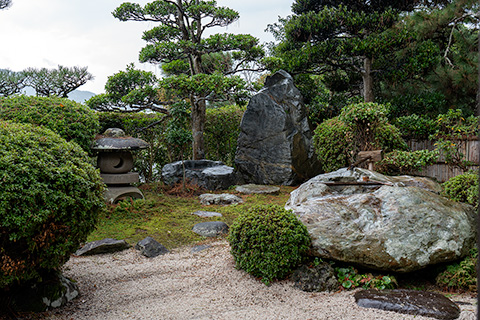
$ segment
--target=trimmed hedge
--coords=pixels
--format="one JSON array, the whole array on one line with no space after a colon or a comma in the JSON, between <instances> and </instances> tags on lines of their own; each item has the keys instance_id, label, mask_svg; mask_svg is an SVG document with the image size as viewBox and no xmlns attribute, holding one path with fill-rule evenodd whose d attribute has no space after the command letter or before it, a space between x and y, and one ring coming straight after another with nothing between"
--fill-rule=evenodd
<instances>
[{"instance_id":1,"label":"trimmed hedge","mask_svg":"<svg viewBox=\"0 0 480 320\"><path fill-rule=\"evenodd\" d=\"M61 267L78 248L95 226L97 216L104 206L103 192L105 188L98 172L91 164L87 154L77 144L69 142L50 130L40 126L0 121L0 288L31 280L40 280L43 274Z\"/></svg>"},{"instance_id":2,"label":"trimmed hedge","mask_svg":"<svg viewBox=\"0 0 480 320\"><path fill-rule=\"evenodd\" d=\"M0 119L23 123L28 123L45 126L55 132L68 141L74 141L80 145L85 151L89 151L94 138L98 132L99 128L98 116L94 111L83 105L64 98L52 97L38 97L21 95L4 98L0 98Z\"/></svg>"}]
</instances>

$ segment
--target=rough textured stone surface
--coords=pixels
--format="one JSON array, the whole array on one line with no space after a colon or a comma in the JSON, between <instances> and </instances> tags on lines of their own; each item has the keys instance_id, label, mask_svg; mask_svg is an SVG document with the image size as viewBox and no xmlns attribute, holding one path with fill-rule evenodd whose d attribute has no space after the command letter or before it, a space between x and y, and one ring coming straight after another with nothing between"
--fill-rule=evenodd
<instances>
[{"instance_id":1,"label":"rough textured stone surface","mask_svg":"<svg viewBox=\"0 0 480 320\"><path fill-rule=\"evenodd\" d=\"M124 240L118 240L110 238L106 238L104 239L95 241L87 243L81 248L74 253L78 256L85 255L102 254L107 253L111 253L121 251L130 248L130 245Z\"/></svg>"},{"instance_id":2,"label":"rough textured stone surface","mask_svg":"<svg viewBox=\"0 0 480 320\"><path fill-rule=\"evenodd\" d=\"M337 291L339 287L335 273L333 268L330 264L326 263L319 263L321 264L311 267L303 265L293 273L292 278L294 282L294 287L304 291L310 292L333 291Z\"/></svg>"},{"instance_id":3,"label":"rough textured stone surface","mask_svg":"<svg viewBox=\"0 0 480 320\"><path fill-rule=\"evenodd\" d=\"M449 299L442 295L437 293L421 291L400 289L396 290L385 290L381 291L371 289L355 292L355 299L357 304L362 307L393 311L405 314L420 315L445 320L450 320L457 319L460 315L460 308Z\"/></svg>"},{"instance_id":4,"label":"rough textured stone surface","mask_svg":"<svg viewBox=\"0 0 480 320\"><path fill-rule=\"evenodd\" d=\"M192 253L197 253L212 247L211 245L196 245L198 246L194 246L191 250Z\"/></svg>"},{"instance_id":5,"label":"rough textured stone surface","mask_svg":"<svg viewBox=\"0 0 480 320\"><path fill-rule=\"evenodd\" d=\"M356 264L375 269L398 272L408 272L417 270L433 264L456 260L466 255L475 244L476 225L475 221L476 213L472 206L451 201L425 189L417 187L401 187L402 182L392 182L388 178L381 184L375 185L372 178L365 182L363 176L382 178L364 169L347 170L342 169L337 172L317 176L293 191L286 205L286 209L292 209L306 226L311 236L314 249L321 257Z\"/></svg>"},{"instance_id":6,"label":"rough textured stone surface","mask_svg":"<svg viewBox=\"0 0 480 320\"><path fill-rule=\"evenodd\" d=\"M150 258L165 254L169 252L168 249L151 237L146 237L146 238L140 241L135 245L135 249L140 251L141 254L145 256Z\"/></svg>"},{"instance_id":7,"label":"rough textured stone surface","mask_svg":"<svg viewBox=\"0 0 480 320\"><path fill-rule=\"evenodd\" d=\"M144 199L144 195L143 194L137 187L129 186L125 186L119 187L112 186L108 187L104 194L105 201L111 203L116 203L120 201L128 198L139 199Z\"/></svg>"},{"instance_id":8,"label":"rough textured stone surface","mask_svg":"<svg viewBox=\"0 0 480 320\"><path fill-rule=\"evenodd\" d=\"M266 185L292 185L314 176L319 173L319 166L313 149L312 138L312 131L308 122L308 116L299 90L294 86L292 77L284 71L279 71L266 79L265 88L252 97L242 118L235 159L235 163L241 183L252 183Z\"/></svg>"},{"instance_id":9,"label":"rough textured stone surface","mask_svg":"<svg viewBox=\"0 0 480 320\"><path fill-rule=\"evenodd\" d=\"M199 196L199 197L201 204L206 205L229 205L243 203L243 199L237 196L230 194L203 194Z\"/></svg>"},{"instance_id":10,"label":"rough textured stone surface","mask_svg":"<svg viewBox=\"0 0 480 320\"><path fill-rule=\"evenodd\" d=\"M32 282L12 288L7 292L0 290L0 318L2 319L2 312L7 309L19 312L41 312L49 309L61 307L78 296L79 292L77 284L71 281L60 274L54 273L53 274L43 275L43 282Z\"/></svg>"},{"instance_id":11,"label":"rough textured stone surface","mask_svg":"<svg viewBox=\"0 0 480 320\"><path fill-rule=\"evenodd\" d=\"M97 159L97 166L102 173L113 174L120 174L129 172L134 166L134 162L132 154L128 151L121 151L117 152L101 152Z\"/></svg>"},{"instance_id":12,"label":"rough textured stone surface","mask_svg":"<svg viewBox=\"0 0 480 320\"><path fill-rule=\"evenodd\" d=\"M202 236L209 237L216 237L227 234L229 229L227 224L223 222L219 221L213 221L209 222L199 223L195 225L194 224L193 231L194 232Z\"/></svg>"},{"instance_id":13,"label":"rough textured stone surface","mask_svg":"<svg viewBox=\"0 0 480 320\"><path fill-rule=\"evenodd\" d=\"M191 214L196 215L204 218L217 217L222 217L222 214L217 212L205 211L196 211Z\"/></svg>"},{"instance_id":14,"label":"rough textured stone surface","mask_svg":"<svg viewBox=\"0 0 480 320\"><path fill-rule=\"evenodd\" d=\"M162 169L162 179L168 186L182 181L184 176L184 168L185 170L185 178L190 181L208 190L219 190L227 189L231 186L236 184L236 177L233 168L225 165L220 161L202 160L188 160L184 161L179 161L165 165Z\"/></svg>"},{"instance_id":15,"label":"rough textured stone surface","mask_svg":"<svg viewBox=\"0 0 480 320\"><path fill-rule=\"evenodd\" d=\"M276 186L261 185L251 184L247 184L245 185L241 185L236 187L236 191L245 194L278 194L280 190L280 188Z\"/></svg>"},{"instance_id":16,"label":"rough textured stone surface","mask_svg":"<svg viewBox=\"0 0 480 320\"><path fill-rule=\"evenodd\" d=\"M118 128L109 128L104 132L103 137L96 139L92 147L92 150L102 151L123 150L135 150L148 148L149 144L143 140L136 138L126 136L123 130Z\"/></svg>"},{"instance_id":17,"label":"rough textured stone surface","mask_svg":"<svg viewBox=\"0 0 480 320\"><path fill-rule=\"evenodd\" d=\"M129 173L115 174L109 174L101 173L100 175L106 185L122 185L134 183L138 183L140 181L139 178L139 174L136 172L127 172Z\"/></svg>"}]
</instances>

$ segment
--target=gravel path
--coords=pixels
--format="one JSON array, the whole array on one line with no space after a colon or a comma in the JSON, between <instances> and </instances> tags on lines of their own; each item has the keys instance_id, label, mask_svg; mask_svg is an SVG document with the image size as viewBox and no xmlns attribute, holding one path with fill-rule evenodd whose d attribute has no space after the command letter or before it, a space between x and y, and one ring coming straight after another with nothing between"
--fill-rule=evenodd
<instances>
[{"instance_id":1,"label":"gravel path","mask_svg":"<svg viewBox=\"0 0 480 320\"><path fill-rule=\"evenodd\" d=\"M363 319L384 319L388 320L405 319L419 320L432 318L406 315L373 309L360 308L356 305L353 296L354 292L320 293L309 293L293 288L291 280L277 282L268 287L244 272L235 269L233 259L229 252L229 244L224 241L212 242L210 248L193 254L189 248L178 249L169 254L151 259L143 257L134 248L119 253L85 257L72 257L65 266L65 275L77 281L82 295L61 309L48 312L41 315L43 319L58 320L104 320L135 319L147 320L168 319L223 319L290 319ZM476 298L460 295L450 298L455 301L461 301L462 314L461 319L475 319Z\"/></svg>"}]
</instances>

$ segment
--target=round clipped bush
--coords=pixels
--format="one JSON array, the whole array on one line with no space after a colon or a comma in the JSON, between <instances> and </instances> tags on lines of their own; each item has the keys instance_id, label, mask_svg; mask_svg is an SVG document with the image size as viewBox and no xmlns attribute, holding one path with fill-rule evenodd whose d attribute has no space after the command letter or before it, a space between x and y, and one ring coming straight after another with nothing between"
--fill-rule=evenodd
<instances>
[{"instance_id":1,"label":"round clipped bush","mask_svg":"<svg viewBox=\"0 0 480 320\"><path fill-rule=\"evenodd\" d=\"M444 189L444 195L450 199L455 201L468 203L478 208L479 181L478 183L478 172L472 170L468 172L451 178L442 185Z\"/></svg>"},{"instance_id":2,"label":"round clipped bush","mask_svg":"<svg viewBox=\"0 0 480 320\"><path fill-rule=\"evenodd\" d=\"M237 268L245 271L256 277L260 278L267 286L275 279L283 279L290 275L294 270L305 258L310 248L311 242L307 229L296 217L294 213L276 205L256 206L239 216L237 220L232 224L228 238L231 246L231 252L234 258Z\"/></svg>"},{"instance_id":3,"label":"round clipped bush","mask_svg":"<svg viewBox=\"0 0 480 320\"><path fill-rule=\"evenodd\" d=\"M68 141L74 141L80 145L84 150L89 151L93 140L99 129L99 122L97 114L86 106L64 98L52 97L43 97L23 96L13 96L5 98L0 98L0 119L23 123L28 123L45 126L55 132Z\"/></svg>"},{"instance_id":4,"label":"round clipped bush","mask_svg":"<svg viewBox=\"0 0 480 320\"><path fill-rule=\"evenodd\" d=\"M104 206L103 194L104 185L97 170L90 164L88 156L77 144L69 142L47 128L26 124L21 124L0 120L0 289L31 280L40 280L43 275L56 270L67 261L71 253L75 252L95 226L97 216Z\"/></svg>"}]
</instances>

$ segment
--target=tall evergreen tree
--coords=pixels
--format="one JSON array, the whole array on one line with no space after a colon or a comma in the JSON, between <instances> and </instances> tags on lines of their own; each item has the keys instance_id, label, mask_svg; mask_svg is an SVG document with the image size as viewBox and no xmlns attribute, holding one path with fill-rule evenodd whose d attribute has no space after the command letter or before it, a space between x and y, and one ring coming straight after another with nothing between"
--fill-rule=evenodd
<instances>
[{"instance_id":1,"label":"tall evergreen tree","mask_svg":"<svg viewBox=\"0 0 480 320\"><path fill-rule=\"evenodd\" d=\"M168 70L177 70L186 61L188 65L187 72L175 74L161 80L160 86L169 91L174 91L174 97L181 96L189 101L191 105L192 131L193 137L193 159L204 159L204 141L203 136L205 121L206 102L212 94L218 96L243 89L243 81L238 77L231 75L242 70L245 63L256 60L263 55L263 50L258 44L258 39L248 35L236 35L225 33L204 37L205 31L210 28L228 26L239 18L238 12L226 7L218 7L216 1L184 0L161 0L148 3L143 7L138 4L130 3L124 3L113 12L114 16L122 21L152 21L160 24L151 30L144 32L143 39L149 43L140 51L140 61L161 64ZM226 70L221 68L212 73L204 68L204 59L213 54L230 52L236 64Z\"/></svg>"},{"instance_id":2,"label":"tall evergreen tree","mask_svg":"<svg viewBox=\"0 0 480 320\"><path fill-rule=\"evenodd\" d=\"M404 42L406 35L398 30L392 31L392 27L399 19L402 12L411 11L416 4L417 0L379 0L375 1L365 0L296 0L292 6L293 16L283 21L284 25L276 25L284 29L284 39L275 50L277 54L284 59L285 67L294 73L336 74L340 72L361 75L364 101L369 102L374 101L373 80L374 71L372 67L375 59L389 53Z\"/></svg>"}]
</instances>

